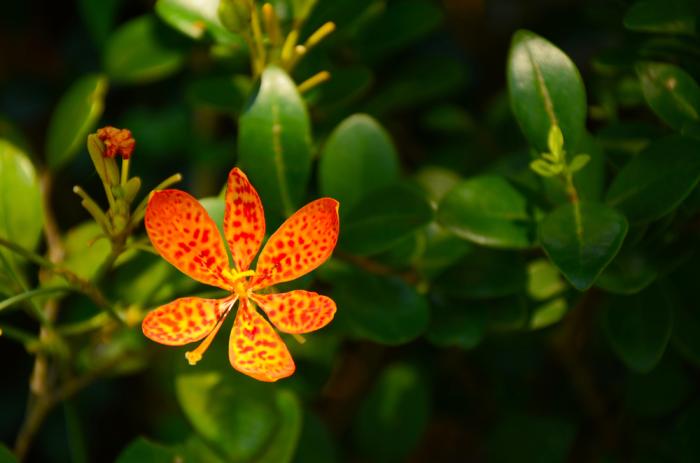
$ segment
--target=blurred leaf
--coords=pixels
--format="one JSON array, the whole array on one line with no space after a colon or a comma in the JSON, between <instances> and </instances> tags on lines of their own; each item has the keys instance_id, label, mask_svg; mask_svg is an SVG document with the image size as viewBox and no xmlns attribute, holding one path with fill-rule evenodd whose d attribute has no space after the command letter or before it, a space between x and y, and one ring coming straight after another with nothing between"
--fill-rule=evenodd
<instances>
[{"instance_id":1,"label":"blurred leaf","mask_svg":"<svg viewBox=\"0 0 700 463\"><path fill-rule=\"evenodd\" d=\"M649 373L645 374L630 373L627 380L625 399L625 407L640 416L656 416L668 414L682 406L694 389L692 382L681 363L677 361L670 361L667 355L660 364Z\"/></svg>"},{"instance_id":2,"label":"blurred leaf","mask_svg":"<svg viewBox=\"0 0 700 463\"><path fill-rule=\"evenodd\" d=\"M93 278L102 264L110 253L111 249L111 245L109 239L104 236L104 232L98 224L93 221L86 221L68 231L64 241L65 255L63 265L70 270L84 279L89 280ZM59 279L56 281L63 281Z\"/></svg>"},{"instance_id":3,"label":"blurred leaf","mask_svg":"<svg viewBox=\"0 0 700 463\"><path fill-rule=\"evenodd\" d=\"M427 201L416 188L400 184L375 190L363 197L358 203L345 217L340 236L339 247L356 254L373 254L387 249L404 237L424 226L433 219L433 211Z\"/></svg>"},{"instance_id":4,"label":"blurred leaf","mask_svg":"<svg viewBox=\"0 0 700 463\"><path fill-rule=\"evenodd\" d=\"M94 40L99 45L103 45L114 25L118 8L120 4L120 0L78 0L78 8L84 22L91 34Z\"/></svg>"},{"instance_id":5,"label":"blurred leaf","mask_svg":"<svg viewBox=\"0 0 700 463\"><path fill-rule=\"evenodd\" d=\"M476 129L476 123L471 115L463 107L452 104L443 104L435 107L428 111L422 118L422 125L427 129L437 133L448 135L465 135L473 133Z\"/></svg>"},{"instance_id":6,"label":"blurred leaf","mask_svg":"<svg viewBox=\"0 0 700 463\"><path fill-rule=\"evenodd\" d=\"M513 252L491 250L484 248L475 248L459 261L445 270L435 281L434 286L441 293L451 297L473 299L491 299L511 295L525 289L527 281L526 266L521 256Z\"/></svg>"},{"instance_id":7,"label":"blurred leaf","mask_svg":"<svg viewBox=\"0 0 700 463\"><path fill-rule=\"evenodd\" d=\"M377 15L369 22L363 25L358 33L359 41L357 48L367 61L374 62L387 56L419 40L437 28L442 20L442 13L440 8L432 2L427 0L404 0L400 1L387 2L381 14Z\"/></svg>"},{"instance_id":8,"label":"blurred leaf","mask_svg":"<svg viewBox=\"0 0 700 463\"><path fill-rule=\"evenodd\" d=\"M487 314L487 323L489 331L502 332L517 331L525 328L531 323L529 310L525 298L521 296L511 296L484 301Z\"/></svg>"},{"instance_id":9,"label":"blurred leaf","mask_svg":"<svg viewBox=\"0 0 700 463\"><path fill-rule=\"evenodd\" d=\"M0 236L30 250L34 250L38 245L43 227L43 216L39 181L34 168L24 152L8 141L0 139L0 212ZM20 270L19 265L20 259L13 253L3 247L0 251L0 271L10 277L17 274ZM0 292L4 289L0 286Z\"/></svg>"},{"instance_id":10,"label":"blurred leaf","mask_svg":"<svg viewBox=\"0 0 700 463\"><path fill-rule=\"evenodd\" d=\"M294 18L296 21L303 22L309 15L313 9L316 4L318 0L291 0Z\"/></svg>"},{"instance_id":11,"label":"blurred leaf","mask_svg":"<svg viewBox=\"0 0 700 463\"><path fill-rule=\"evenodd\" d=\"M536 307L532 310L532 314L530 318L530 328L534 330L544 328L560 321L566 314L568 309L568 305L565 298L561 297L552 300Z\"/></svg>"},{"instance_id":12,"label":"blurred leaf","mask_svg":"<svg viewBox=\"0 0 700 463\"><path fill-rule=\"evenodd\" d=\"M376 120L366 114L355 114L347 118L336 127L327 140L321 155L319 167L319 190L322 195L332 197L341 203L341 216L347 215L364 195L376 189L398 181L400 170L398 155L389 135Z\"/></svg>"},{"instance_id":13,"label":"blurred leaf","mask_svg":"<svg viewBox=\"0 0 700 463\"><path fill-rule=\"evenodd\" d=\"M658 277L658 271L651 261L642 250L626 250L624 246L620 252L604 271L600 276L596 283L598 287L608 292L618 294L635 294L647 287Z\"/></svg>"},{"instance_id":14,"label":"blurred leaf","mask_svg":"<svg viewBox=\"0 0 700 463\"><path fill-rule=\"evenodd\" d=\"M543 301L562 293L566 290L566 285L561 276L557 268L547 259L537 259L529 263L527 269L528 274L527 293L534 300L539 301Z\"/></svg>"},{"instance_id":15,"label":"blurred leaf","mask_svg":"<svg viewBox=\"0 0 700 463\"><path fill-rule=\"evenodd\" d=\"M55 170L70 162L80 149L84 147L87 135L94 129L104 109L104 102L109 83L104 75L90 74L79 79L63 94L53 113L49 124L45 149L47 161L50 167Z\"/></svg>"},{"instance_id":16,"label":"blurred leaf","mask_svg":"<svg viewBox=\"0 0 700 463\"><path fill-rule=\"evenodd\" d=\"M488 461L495 463L529 462L536 463L560 463L566 461L576 436L576 429L572 423L561 418L556 417L515 414L506 417L497 424L495 428L489 432L488 449Z\"/></svg>"},{"instance_id":17,"label":"blurred leaf","mask_svg":"<svg viewBox=\"0 0 700 463\"><path fill-rule=\"evenodd\" d=\"M184 463L226 463L223 457L217 453L210 447L197 435L191 435L185 442L182 449L182 452L184 456Z\"/></svg>"},{"instance_id":18,"label":"blurred leaf","mask_svg":"<svg viewBox=\"0 0 700 463\"><path fill-rule=\"evenodd\" d=\"M631 161L621 170L613 181L606 195L606 202L624 213L631 222L644 222L658 219L676 208L700 181L700 141L678 136L670 136L652 142L641 154Z\"/></svg>"},{"instance_id":19,"label":"blurred leaf","mask_svg":"<svg viewBox=\"0 0 700 463\"><path fill-rule=\"evenodd\" d=\"M204 106L227 113L240 113L246 96L250 91L251 87L251 81L245 76L240 76L216 75L196 79L188 84L186 91L188 99L198 106Z\"/></svg>"},{"instance_id":20,"label":"blurred leaf","mask_svg":"<svg viewBox=\"0 0 700 463\"><path fill-rule=\"evenodd\" d=\"M149 441L141 436L130 443L120 454L117 458L116 463L176 463L182 459L174 450L165 446Z\"/></svg>"},{"instance_id":21,"label":"blurred leaf","mask_svg":"<svg viewBox=\"0 0 700 463\"><path fill-rule=\"evenodd\" d=\"M291 461L301 427L301 411L297 398L290 392L251 382L244 378L231 378L231 372L227 372L226 376L214 371L180 374L176 379L176 390L179 401L185 414L197 432L208 442L224 453L230 462L241 462L254 461L282 463Z\"/></svg>"},{"instance_id":22,"label":"blurred leaf","mask_svg":"<svg viewBox=\"0 0 700 463\"><path fill-rule=\"evenodd\" d=\"M353 271L337 279L332 296L338 307L336 317L341 325L346 324L354 336L385 344L396 345L408 342L421 335L426 328L429 316L428 304L424 297L416 292L414 288L396 277L387 277L375 275L365 272Z\"/></svg>"},{"instance_id":23,"label":"blurred leaf","mask_svg":"<svg viewBox=\"0 0 700 463\"><path fill-rule=\"evenodd\" d=\"M635 295L625 297L619 296L612 296L604 313L604 322L606 333L614 351L620 359L629 369L642 373L651 371L661 359L671 336L673 321L673 313L669 299L661 285L654 285Z\"/></svg>"},{"instance_id":24,"label":"blurred leaf","mask_svg":"<svg viewBox=\"0 0 700 463\"><path fill-rule=\"evenodd\" d=\"M17 461L14 455L4 444L0 443L0 463L17 463Z\"/></svg>"},{"instance_id":25,"label":"blurred leaf","mask_svg":"<svg viewBox=\"0 0 700 463\"><path fill-rule=\"evenodd\" d=\"M431 201L437 203L451 190L459 183L461 179L458 174L451 170L437 166L425 166L416 173L414 179L417 183L426 193Z\"/></svg>"},{"instance_id":26,"label":"blurred leaf","mask_svg":"<svg viewBox=\"0 0 700 463\"><path fill-rule=\"evenodd\" d=\"M119 83L132 84L142 84L161 80L177 72L185 62L185 49L184 44L178 36L158 20L154 15L148 14L131 20L118 28L109 38L105 46L103 58L105 71L112 80Z\"/></svg>"},{"instance_id":27,"label":"blurred leaf","mask_svg":"<svg viewBox=\"0 0 700 463\"><path fill-rule=\"evenodd\" d=\"M394 462L403 461L417 445L426 428L431 408L429 391L419 371L410 365L402 364L394 364L383 371L377 382L361 404L353 429L353 434L358 450L372 461L383 462Z\"/></svg>"},{"instance_id":28,"label":"blurred leaf","mask_svg":"<svg viewBox=\"0 0 700 463\"><path fill-rule=\"evenodd\" d=\"M467 77L463 64L449 57L431 56L429 57L417 57L408 61L394 70L394 77L386 80L390 83L378 90L375 95L367 104L367 112L374 114L382 114L413 107L440 99L464 88Z\"/></svg>"},{"instance_id":29,"label":"blurred leaf","mask_svg":"<svg viewBox=\"0 0 700 463\"><path fill-rule=\"evenodd\" d=\"M324 84L309 92L309 97L306 101L311 101L315 111L324 114L342 109L349 104L353 102L366 93L370 88L374 80L374 75L371 69L363 66L332 68L330 72L332 77L330 81L325 82Z\"/></svg>"},{"instance_id":30,"label":"blurred leaf","mask_svg":"<svg viewBox=\"0 0 700 463\"><path fill-rule=\"evenodd\" d=\"M697 5L693 7L694 0L644 0L633 4L627 11L624 17L624 26L628 29L635 31L657 33L683 34L694 35L696 31L698 10Z\"/></svg>"},{"instance_id":31,"label":"blurred leaf","mask_svg":"<svg viewBox=\"0 0 700 463\"><path fill-rule=\"evenodd\" d=\"M543 38L527 30L519 30L513 37L509 55L507 75L511 106L525 136L533 147L542 152L546 152L548 133L552 125L558 125L563 133L565 142L565 149L578 146L579 141L584 132L587 108L585 89L579 73L573 62L558 48Z\"/></svg>"},{"instance_id":32,"label":"blurred leaf","mask_svg":"<svg viewBox=\"0 0 700 463\"><path fill-rule=\"evenodd\" d=\"M290 216L300 204L306 192L311 166L311 156L310 149L311 137L309 116L304 102L298 92L295 84L284 71L274 66L270 66L264 71L258 88L254 91L249 104L240 118L238 146L240 167L245 171L261 196L267 215L278 220L268 220L273 223L284 217Z\"/></svg>"},{"instance_id":33,"label":"blurred leaf","mask_svg":"<svg viewBox=\"0 0 700 463\"><path fill-rule=\"evenodd\" d=\"M439 347L459 347L466 350L476 347L481 341L486 333L487 323L487 308L479 303L466 303L447 300L437 302L432 305L431 322L426 337L430 342Z\"/></svg>"},{"instance_id":34,"label":"blurred leaf","mask_svg":"<svg viewBox=\"0 0 700 463\"><path fill-rule=\"evenodd\" d=\"M508 249L520 249L530 247L534 233L526 199L502 177L489 175L471 178L460 183L447 193L440 203L437 218L440 223L457 235L472 242L485 246Z\"/></svg>"},{"instance_id":35,"label":"blurred leaf","mask_svg":"<svg viewBox=\"0 0 700 463\"><path fill-rule=\"evenodd\" d=\"M700 87L696 81L681 68L671 64L648 62L637 64L636 70L638 74L645 99L656 115L676 130L682 131L688 128L695 128L700 127Z\"/></svg>"},{"instance_id":36,"label":"blurred leaf","mask_svg":"<svg viewBox=\"0 0 700 463\"><path fill-rule=\"evenodd\" d=\"M423 274L427 279L432 279L439 274L447 267L459 260L472 249L472 245L465 241L457 237L437 224L431 222L426 229L425 238L426 239L423 251L413 262L415 268Z\"/></svg>"},{"instance_id":37,"label":"blurred leaf","mask_svg":"<svg viewBox=\"0 0 700 463\"><path fill-rule=\"evenodd\" d=\"M576 289L583 291L589 288L618 252L627 233L628 225L624 217L616 211L601 204L582 202L575 204L567 204L559 207L549 214L540 222L539 231L540 240L543 248L551 260Z\"/></svg>"},{"instance_id":38,"label":"blurred leaf","mask_svg":"<svg viewBox=\"0 0 700 463\"><path fill-rule=\"evenodd\" d=\"M167 24L193 39L201 39L207 33L218 42L235 47L242 50L245 46L241 37L231 32L224 27L219 18L217 12L220 0L157 0L155 7L156 14Z\"/></svg>"},{"instance_id":39,"label":"blurred leaf","mask_svg":"<svg viewBox=\"0 0 700 463\"><path fill-rule=\"evenodd\" d=\"M336 451L332 436L326 425L314 414L307 410L304 414L303 425L296 454L293 461L295 463L333 463L337 462Z\"/></svg>"}]
</instances>

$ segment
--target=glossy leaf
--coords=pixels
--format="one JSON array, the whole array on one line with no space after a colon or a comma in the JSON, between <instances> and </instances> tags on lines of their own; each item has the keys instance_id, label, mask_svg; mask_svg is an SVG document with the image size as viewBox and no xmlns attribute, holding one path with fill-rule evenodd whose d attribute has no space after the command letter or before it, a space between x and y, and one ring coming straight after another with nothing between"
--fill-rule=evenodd
<instances>
[{"instance_id":1,"label":"glossy leaf","mask_svg":"<svg viewBox=\"0 0 700 463\"><path fill-rule=\"evenodd\" d=\"M422 334L427 326L429 316L428 305L425 297L417 293L414 288L396 277L384 277L355 271L338 279L332 296L338 307L335 324L347 326L353 336L385 344L396 345L408 342Z\"/></svg>"},{"instance_id":2,"label":"glossy leaf","mask_svg":"<svg viewBox=\"0 0 700 463\"><path fill-rule=\"evenodd\" d=\"M119 83L147 83L163 79L177 72L184 65L185 53L184 45L178 36L164 25L154 15L145 15L136 18L120 26L110 37L105 46L103 60L105 70L110 79Z\"/></svg>"},{"instance_id":3,"label":"glossy leaf","mask_svg":"<svg viewBox=\"0 0 700 463\"><path fill-rule=\"evenodd\" d=\"M268 220L270 226L293 213L299 206L305 194L310 173L311 163L310 143L311 139L309 116L304 102L300 96L292 79L282 69L272 66L264 71L259 85L251 97L250 102L239 120L239 134L238 145L240 166L260 194L268 219L272 216L275 220Z\"/></svg>"},{"instance_id":4,"label":"glossy leaf","mask_svg":"<svg viewBox=\"0 0 700 463\"><path fill-rule=\"evenodd\" d=\"M141 436L130 443L120 454L116 459L116 463L173 463L182 457L172 449L167 447L150 441Z\"/></svg>"},{"instance_id":5,"label":"glossy leaf","mask_svg":"<svg viewBox=\"0 0 700 463\"><path fill-rule=\"evenodd\" d=\"M525 197L502 177L489 175L469 179L460 183L447 193L440 203L437 216L439 222L458 236L480 245L498 248L511 249L528 248L531 244L534 233L532 221L528 212L528 205Z\"/></svg>"},{"instance_id":6,"label":"glossy leaf","mask_svg":"<svg viewBox=\"0 0 700 463\"><path fill-rule=\"evenodd\" d=\"M627 295L637 293L645 288L655 281L659 273L654 263L640 249L632 250L626 250L624 246L621 251L600 276L595 285L610 293Z\"/></svg>"},{"instance_id":7,"label":"glossy leaf","mask_svg":"<svg viewBox=\"0 0 700 463\"><path fill-rule=\"evenodd\" d=\"M657 219L672 211L688 195L700 180L700 141L678 136L670 136L655 141L621 170L615 178L606 194L606 202L624 213L631 222L645 222Z\"/></svg>"},{"instance_id":8,"label":"glossy leaf","mask_svg":"<svg viewBox=\"0 0 700 463\"><path fill-rule=\"evenodd\" d=\"M672 307L664 288L659 285L655 285L638 294L627 297L613 297L609 302L605 314L605 328L608 339L614 351L627 367L638 372L647 372L653 369L660 360L671 336L673 321Z\"/></svg>"},{"instance_id":9,"label":"glossy leaf","mask_svg":"<svg viewBox=\"0 0 700 463\"><path fill-rule=\"evenodd\" d=\"M200 39L209 33L217 42L242 47L243 43L240 37L228 31L222 24L217 14L217 9L219 5L219 0L157 0L154 10L163 21L184 34L195 39Z\"/></svg>"},{"instance_id":10,"label":"glossy leaf","mask_svg":"<svg viewBox=\"0 0 700 463\"><path fill-rule=\"evenodd\" d=\"M176 378L176 390L179 401L185 414L198 434L208 443L226 456L227 461L234 462L258 461L283 463L291 460L301 427L301 409L297 398L289 391L266 388L245 378L231 379L230 372L226 372L227 377L215 371L193 372L182 374Z\"/></svg>"},{"instance_id":11,"label":"glossy leaf","mask_svg":"<svg viewBox=\"0 0 700 463\"><path fill-rule=\"evenodd\" d=\"M616 211L601 204L581 202L577 205L569 204L561 206L546 216L539 225L539 237L543 248L552 261L575 288L581 291L588 289L604 269L612 260L620 249L628 228L627 220Z\"/></svg>"},{"instance_id":12,"label":"glossy leaf","mask_svg":"<svg viewBox=\"0 0 700 463\"><path fill-rule=\"evenodd\" d=\"M396 462L403 461L416 445L426 428L431 406L428 388L419 371L408 365L398 364L388 367L382 374L360 407L353 430L354 439L359 451L381 462ZM398 440L395 436L402 436Z\"/></svg>"},{"instance_id":13,"label":"glossy leaf","mask_svg":"<svg viewBox=\"0 0 700 463\"><path fill-rule=\"evenodd\" d=\"M336 198L342 205L342 214L350 211L364 195L378 188L391 184L399 179L400 169L397 152L389 135L379 123L370 116L363 114L356 114L347 118L336 127L329 137L322 151L319 168L319 188L322 195Z\"/></svg>"},{"instance_id":14,"label":"glossy leaf","mask_svg":"<svg viewBox=\"0 0 700 463\"><path fill-rule=\"evenodd\" d=\"M57 169L69 162L85 145L86 136L94 129L104 109L104 102L108 86L108 82L106 76L95 74L90 74L79 79L71 86L61 98L52 115L48 130L46 145L47 162L52 169Z\"/></svg>"},{"instance_id":15,"label":"glossy leaf","mask_svg":"<svg viewBox=\"0 0 700 463\"><path fill-rule=\"evenodd\" d=\"M651 108L662 120L675 129L679 131L694 127L698 127L700 123L700 85L686 72L681 68L674 65L663 63L646 62L638 64L636 68L641 84L644 97Z\"/></svg>"},{"instance_id":16,"label":"glossy leaf","mask_svg":"<svg viewBox=\"0 0 700 463\"><path fill-rule=\"evenodd\" d=\"M433 210L421 193L406 185L396 185L376 190L361 199L358 203L344 218L339 244L341 248L356 254L374 254L387 249L404 237L424 226L432 220Z\"/></svg>"},{"instance_id":17,"label":"glossy leaf","mask_svg":"<svg viewBox=\"0 0 700 463\"><path fill-rule=\"evenodd\" d=\"M590 134L585 133L582 137L574 153L584 153L590 157L589 162L580 170L573 174L573 179L579 198L584 201L600 201L602 197L604 186L606 157L599 143ZM558 178L548 178L543 180L547 193L548 198L555 204L562 204L568 200L565 184ZM569 154L569 162L573 158Z\"/></svg>"},{"instance_id":18,"label":"glossy leaf","mask_svg":"<svg viewBox=\"0 0 700 463\"><path fill-rule=\"evenodd\" d=\"M0 138L0 212L0 236L31 250L35 249L38 244L43 226L43 220L39 181L34 168L24 152L8 141ZM15 276L19 270L19 258L8 250L0 247L0 272L3 276L8 278L8 284L14 287L17 282Z\"/></svg>"},{"instance_id":19,"label":"glossy leaf","mask_svg":"<svg viewBox=\"0 0 700 463\"><path fill-rule=\"evenodd\" d=\"M657 33L663 33L693 35L697 29L697 7L693 8L693 0L643 0L632 4L625 14L623 22L626 28L635 31Z\"/></svg>"},{"instance_id":20,"label":"glossy leaf","mask_svg":"<svg viewBox=\"0 0 700 463\"><path fill-rule=\"evenodd\" d=\"M577 68L565 53L545 39L529 31L521 30L514 35L509 53L507 75L511 106L517 120L526 138L538 151L545 152L547 147L547 136L552 125L558 125L563 133L565 142L565 149L570 150L577 145L584 131L587 110L585 89Z\"/></svg>"},{"instance_id":21,"label":"glossy leaf","mask_svg":"<svg viewBox=\"0 0 700 463\"><path fill-rule=\"evenodd\" d=\"M513 252L491 250L484 248L475 248L456 263L445 270L435 281L435 289L441 293L451 297L471 299L485 299L496 298L511 295L525 289L527 282L526 266L521 256Z\"/></svg>"}]
</instances>

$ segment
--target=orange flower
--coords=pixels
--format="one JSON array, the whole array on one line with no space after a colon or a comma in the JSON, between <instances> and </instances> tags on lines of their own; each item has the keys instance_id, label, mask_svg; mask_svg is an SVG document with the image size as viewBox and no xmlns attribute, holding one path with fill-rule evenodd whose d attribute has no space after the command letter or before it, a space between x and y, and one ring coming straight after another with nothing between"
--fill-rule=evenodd
<instances>
[{"instance_id":1,"label":"orange flower","mask_svg":"<svg viewBox=\"0 0 700 463\"><path fill-rule=\"evenodd\" d=\"M291 375L295 370L294 362L283 341L256 309L256 304L263 310L272 324L284 333L301 334L317 330L330 322L336 310L334 301L317 293L299 290L273 294L258 294L261 289L297 278L315 269L329 258L336 244L339 231L338 202L330 198L318 199L306 205L285 221L268 240L259 257L255 271L248 269L265 236L264 212L259 196L242 171L235 167L228 176L224 225L225 237L234 260L234 267L230 268L224 243L213 221L199 202L187 193L177 190L156 191L149 200L145 217L146 230L154 247L164 259L195 280L230 291L231 295L222 299L181 298L158 308L148 314L142 324L143 333L152 340L165 345L182 345L204 339L194 351L185 353L191 365L200 360L236 301L240 302L229 341L229 360L235 369L258 380L271 382Z\"/></svg>"}]
</instances>

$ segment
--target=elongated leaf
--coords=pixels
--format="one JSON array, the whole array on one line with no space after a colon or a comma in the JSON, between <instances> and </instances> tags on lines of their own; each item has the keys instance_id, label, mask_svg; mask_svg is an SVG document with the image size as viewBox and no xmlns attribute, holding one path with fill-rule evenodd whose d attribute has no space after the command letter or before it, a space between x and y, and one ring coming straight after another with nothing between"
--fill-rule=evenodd
<instances>
[{"instance_id":1,"label":"elongated leaf","mask_svg":"<svg viewBox=\"0 0 700 463\"><path fill-rule=\"evenodd\" d=\"M565 142L565 149L569 150L576 146L584 131L587 108L585 90L581 77L574 63L558 48L543 38L529 31L521 30L514 35L509 53L507 75L511 106L517 120L525 136L533 147L542 152L546 152L548 132L551 126L556 124L561 128Z\"/></svg>"},{"instance_id":2,"label":"elongated leaf","mask_svg":"<svg viewBox=\"0 0 700 463\"><path fill-rule=\"evenodd\" d=\"M95 127L104 109L104 101L108 86L108 81L104 75L91 74L83 77L74 83L62 97L52 115L48 130L46 146L47 162L52 169L58 169L70 161L85 144L86 137Z\"/></svg>"},{"instance_id":3,"label":"elongated leaf","mask_svg":"<svg viewBox=\"0 0 700 463\"><path fill-rule=\"evenodd\" d=\"M654 141L639 155L627 164L616 176L607 193L606 202L623 212L631 222L645 222L657 219L673 210L692 190L700 180L700 141L678 136L671 136Z\"/></svg>"},{"instance_id":4,"label":"elongated leaf","mask_svg":"<svg viewBox=\"0 0 700 463\"><path fill-rule=\"evenodd\" d=\"M502 177L489 175L473 178L460 183L445 195L439 206L437 218L440 223L458 236L478 244L491 247L509 249L519 249L531 246L534 233L533 224L527 209L528 205L525 197Z\"/></svg>"},{"instance_id":5,"label":"elongated leaf","mask_svg":"<svg viewBox=\"0 0 700 463\"><path fill-rule=\"evenodd\" d=\"M669 125L677 130L682 131L688 128L697 127L700 122L700 86L691 76L678 66L662 63L645 62L640 64L636 67L644 97L651 108L659 117Z\"/></svg>"},{"instance_id":6,"label":"elongated leaf","mask_svg":"<svg viewBox=\"0 0 700 463\"><path fill-rule=\"evenodd\" d=\"M259 192L267 214L277 219L291 215L300 205L306 191L311 165L310 143L311 139L309 116L306 107L290 77L280 68L270 66L263 73L260 84L252 96L249 105L239 120L239 163Z\"/></svg>"},{"instance_id":7,"label":"elongated leaf","mask_svg":"<svg viewBox=\"0 0 700 463\"><path fill-rule=\"evenodd\" d=\"M342 231L340 235L340 246L348 251L359 254L373 254L386 250L406 236L419 229L431 221L433 216L433 211L430 205L422 194L414 188L404 185L394 185L374 191L360 200L358 204L348 213L342 226Z\"/></svg>"},{"instance_id":8,"label":"elongated leaf","mask_svg":"<svg viewBox=\"0 0 700 463\"><path fill-rule=\"evenodd\" d=\"M396 150L388 134L376 120L366 114L357 114L349 117L339 124L331 134L323 149L319 167L319 186L321 194L335 198L342 204L341 213L347 214L362 197L373 190L398 181L400 168Z\"/></svg>"},{"instance_id":9,"label":"elongated leaf","mask_svg":"<svg viewBox=\"0 0 700 463\"><path fill-rule=\"evenodd\" d=\"M693 6L694 0L645 0L634 3L627 11L624 18L624 26L632 31L693 35L697 29L697 18L698 10L697 6Z\"/></svg>"},{"instance_id":10,"label":"elongated leaf","mask_svg":"<svg viewBox=\"0 0 700 463\"><path fill-rule=\"evenodd\" d=\"M219 0L157 0L155 10L160 18L174 28L186 35L196 39L204 37L208 32L217 42L242 46L242 39L229 31L221 24L217 14L217 9L219 5Z\"/></svg>"},{"instance_id":11,"label":"elongated leaf","mask_svg":"<svg viewBox=\"0 0 700 463\"><path fill-rule=\"evenodd\" d=\"M430 399L427 387L419 372L409 365L397 364L385 370L360 407L353 431L356 444L361 452L383 462L394 462L405 461L405 458L417 444L426 427L430 411ZM395 439L399 434L401 439Z\"/></svg>"},{"instance_id":12,"label":"elongated leaf","mask_svg":"<svg viewBox=\"0 0 700 463\"><path fill-rule=\"evenodd\" d=\"M628 228L626 218L616 211L601 204L580 202L576 205L568 204L561 206L546 216L539 225L540 242L543 248L552 261L575 288L581 291L588 289L595 281L599 275L612 260L620 249Z\"/></svg>"},{"instance_id":13,"label":"elongated leaf","mask_svg":"<svg viewBox=\"0 0 700 463\"><path fill-rule=\"evenodd\" d=\"M670 301L663 287L659 285L654 285L636 295L627 297L615 297L611 299L605 313L605 326L607 336L616 354L628 368L638 372L649 372L659 362L665 350L671 335L673 323L673 314Z\"/></svg>"},{"instance_id":14,"label":"elongated leaf","mask_svg":"<svg viewBox=\"0 0 700 463\"><path fill-rule=\"evenodd\" d=\"M0 236L32 251L38 244L43 226L43 217L39 183L33 166L25 154L17 147L8 141L0 139L0 212ZM6 291L5 285L16 287L19 276L21 259L3 247L0 250L0 271L3 275L0 279L0 291Z\"/></svg>"},{"instance_id":15,"label":"elongated leaf","mask_svg":"<svg viewBox=\"0 0 700 463\"><path fill-rule=\"evenodd\" d=\"M105 69L111 80L121 83L146 83L156 81L169 76L178 71L184 63L186 47L181 37L161 23L155 16L149 14L134 19L124 24L111 35L105 46L103 60Z\"/></svg>"}]
</instances>

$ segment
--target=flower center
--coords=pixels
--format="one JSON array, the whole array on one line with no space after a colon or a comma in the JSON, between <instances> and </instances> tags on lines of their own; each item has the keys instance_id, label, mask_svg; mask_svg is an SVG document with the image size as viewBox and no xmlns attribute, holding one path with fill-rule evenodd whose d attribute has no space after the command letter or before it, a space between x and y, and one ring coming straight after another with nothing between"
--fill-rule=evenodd
<instances>
[{"instance_id":1,"label":"flower center","mask_svg":"<svg viewBox=\"0 0 700 463\"><path fill-rule=\"evenodd\" d=\"M232 292L236 294L240 299L247 297L247 282L245 279L251 276L255 276L255 271L251 270L240 272L234 269L223 272L224 276L231 282L232 288Z\"/></svg>"}]
</instances>

